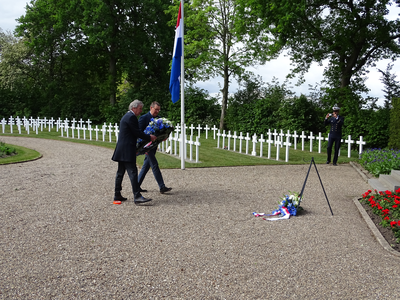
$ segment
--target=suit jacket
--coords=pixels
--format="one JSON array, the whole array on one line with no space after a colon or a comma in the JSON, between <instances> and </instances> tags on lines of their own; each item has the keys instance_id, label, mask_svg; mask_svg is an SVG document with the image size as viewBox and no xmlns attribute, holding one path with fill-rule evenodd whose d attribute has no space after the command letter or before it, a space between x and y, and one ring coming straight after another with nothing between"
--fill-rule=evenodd
<instances>
[{"instance_id":1,"label":"suit jacket","mask_svg":"<svg viewBox=\"0 0 400 300\"><path fill-rule=\"evenodd\" d=\"M136 162L136 148L137 138L150 141L151 140L150 135L145 134L144 132L139 129L138 120L134 113L132 111L128 111L122 118L120 122L120 130L117 143L112 159L113 161Z\"/></svg>"},{"instance_id":2,"label":"suit jacket","mask_svg":"<svg viewBox=\"0 0 400 300\"><path fill-rule=\"evenodd\" d=\"M344 124L344 117L343 117L339 115L337 119L333 117L331 117L327 119L325 119L324 124L326 125L330 124L331 128L330 127L329 137L336 138L341 138L342 134L342 128Z\"/></svg>"},{"instance_id":3,"label":"suit jacket","mask_svg":"<svg viewBox=\"0 0 400 300\"><path fill-rule=\"evenodd\" d=\"M149 110L149 112L143 115L139 118L139 129L143 132L146 128L150 122L151 118L153 118Z\"/></svg>"}]
</instances>

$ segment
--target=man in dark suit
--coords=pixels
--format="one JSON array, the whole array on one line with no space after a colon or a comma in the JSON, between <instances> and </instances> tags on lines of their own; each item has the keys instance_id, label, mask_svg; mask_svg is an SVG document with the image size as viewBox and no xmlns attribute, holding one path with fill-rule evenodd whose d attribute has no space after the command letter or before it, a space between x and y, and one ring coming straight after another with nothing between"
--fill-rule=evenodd
<instances>
[{"instance_id":1,"label":"man in dark suit","mask_svg":"<svg viewBox=\"0 0 400 300\"><path fill-rule=\"evenodd\" d=\"M337 161L341 142L342 134L342 128L344 124L344 118L341 116L339 116L339 111L340 109L337 105L333 107L333 114L327 114L324 123L326 125L330 124L331 128L330 129L327 150L327 164L331 163L331 156L333 144L335 144L335 151L333 161L333 165L337 167Z\"/></svg>"},{"instance_id":2,"label":"man in dark suit","mask_svg":"<svg viewBox=\"0 0 400 300\"><path fill-rule=\"evenodd\" d=\"M160 170L158 164L158 162L155 156L157 149L150 150L146 153L143 165L139 174L138 180L141 187L141 185L150 167L151 167L154 176L158 184L160 191L162 194L173 189L166 187ZM152 118L156 118L160 111L160 104L155 101L150 104L150 111L146 114L140 117L139 122L139 127L141 131L144 131L150 122ZM140 190L145 192L146 190Z\"/></svg>"},{"instance_id":3,"label":"man in dark suit","mask_svg":"<svg viewBox=\"0 0 400 300\"><path fill-rule=\"evenodd\" d=\"M120 128L117 145L111 160L118 162L118 168L115 181L115 193L114 200L124 201L128 199L121 195L123 177L126 170L130 179L135 203L136 204L144 203L153 200L151 199L147 199L142 196L140 192L140 187L138 183L138 174L136 164L136 145L138 137L144 140L153 141L157 138L153 135L148 135L139 129L138 121L137 117L141 114L143 107L143 103L138 100L134 100L129 106L129 110L122 118L120 122Z\"/></svg>"}]
</instances>

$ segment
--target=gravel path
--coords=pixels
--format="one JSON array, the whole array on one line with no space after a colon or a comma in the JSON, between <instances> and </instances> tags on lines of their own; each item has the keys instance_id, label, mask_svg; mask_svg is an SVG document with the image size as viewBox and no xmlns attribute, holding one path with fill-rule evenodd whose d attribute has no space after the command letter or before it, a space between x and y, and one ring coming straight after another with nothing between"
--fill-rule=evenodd
<instances>
[{"instance_id":1,"label":"gravel path","mask_svg":"<svg viewBox=\"0 0 400 300\"><path fill-rule=\"evenodd\" d=\"M112 204L114 181L117 164L110 160L113 150L68 142L2 136L1 141L34 149L44 155L41 159L25 163L0 166L0 299L400 299L400 258L392 255L379 244L362 218L352 200L370 188L351 165L317 165L334 214L331 215L314 167L310 172L302 205L305 210L300 216L286 220L271 222L251 216L254 211L268 213L275 209L281 196L289 191L300 191L310 165L207 168L179 170L162 170L167 185L173 188L172 193L161 195L151 171L142 186L150 191L144 195L154 199L149 205L135 206L126 174L123 193L129 200L121 205Z\"/></svg>"}]
</instances>

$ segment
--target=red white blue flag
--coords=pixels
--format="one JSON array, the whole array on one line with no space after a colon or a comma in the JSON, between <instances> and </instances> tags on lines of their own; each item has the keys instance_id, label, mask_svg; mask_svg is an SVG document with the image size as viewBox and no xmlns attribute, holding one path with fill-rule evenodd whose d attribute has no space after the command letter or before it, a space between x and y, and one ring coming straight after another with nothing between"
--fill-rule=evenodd
<instances>
[{"instance_id":1,"label":"red white blue flag","mask_svg":"<svg viewBox=\"0 0 400 300\"><path fill-rule=\"evenodd\" d=\"M183 48L182 42L183 38L183 21L181 15L181 7L182 3L180 3L179 11L175 33L175 39L174 43L173 56L171 72L169 88L171 95L172 102L175 103L180 99L180 91L181 69L181 63Z\"/></svg>"}]
</instances>

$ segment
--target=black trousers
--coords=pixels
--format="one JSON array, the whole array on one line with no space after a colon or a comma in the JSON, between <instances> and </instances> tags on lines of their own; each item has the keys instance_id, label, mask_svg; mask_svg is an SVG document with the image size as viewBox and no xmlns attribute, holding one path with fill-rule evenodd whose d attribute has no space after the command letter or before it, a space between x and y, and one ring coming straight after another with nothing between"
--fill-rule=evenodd
<instances>
[{"instance_id":1,"label":"black trousers","mask_svg":"<svg viewBox=\"0 0 400 300\"><path fill-rule=\"evenodd\" d=\"M136 163L130 162L118 162L118 169L116 174L115 183L115 194L120 194L122 189L122 183L125 172L126 171L127 171L129 178L131 182L132 190L134 195L134 199L136 199L142 196L140 192L140 190L138 182L138 173L136 165Z\"/></svg>"},{"instance_id":2,"label":"black trousers","mask_svg":"<svg viewBox=\"0 0 400 300\"><path fill-rule=\"evenodd\" d=\"M327 149L327 162L331 162L331 156L333 144L335 144L334 150L335 150L333 161L333 164L336 164L338 159L339 151L341 143L341 137L329 137Z\"/></svg>"}]
</instances>

